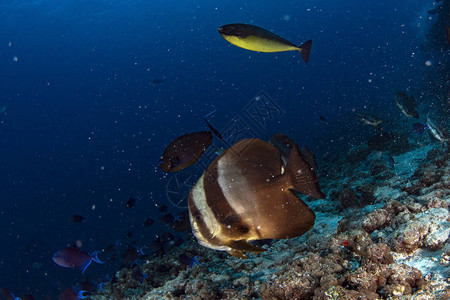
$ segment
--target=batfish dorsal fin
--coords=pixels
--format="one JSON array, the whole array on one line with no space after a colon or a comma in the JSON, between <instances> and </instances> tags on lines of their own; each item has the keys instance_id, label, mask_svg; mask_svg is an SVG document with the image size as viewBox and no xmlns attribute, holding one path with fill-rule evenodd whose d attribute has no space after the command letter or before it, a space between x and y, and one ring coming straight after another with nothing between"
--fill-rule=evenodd
<instances>
[{"instance_id":1,"label":"batfish dorsal fin","mask_svg":"<svg viewBox=\"0 0 450 300\"><path fill-rule=\"evenodd\" d=\"M326 196L321 192L317 177L309 164L305 160L300 153L297 144L291 151L287 165L285 173L289 176L293 189L301 193L312 197L318 199L322 199Z\"/></svg>"}]
</instances>

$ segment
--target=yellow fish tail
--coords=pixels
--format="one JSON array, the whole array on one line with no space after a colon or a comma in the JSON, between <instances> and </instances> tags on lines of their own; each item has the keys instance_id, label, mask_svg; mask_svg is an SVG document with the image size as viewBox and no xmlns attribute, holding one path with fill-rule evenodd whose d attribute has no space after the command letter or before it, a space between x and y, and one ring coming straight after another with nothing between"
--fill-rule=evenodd
<instances>
[{"instance_id":1,"label":"yellow fish tail","mask_svg":"<svg viewBox=\"0 0 450 300\"><path fill-rule=\"evenodd\" d=\"M311 49L312 41L313 40L308 40L300 46L298 48L301 54L303 59L305 62L306 63L308 62Z\"/></svg>"}]
</instances>

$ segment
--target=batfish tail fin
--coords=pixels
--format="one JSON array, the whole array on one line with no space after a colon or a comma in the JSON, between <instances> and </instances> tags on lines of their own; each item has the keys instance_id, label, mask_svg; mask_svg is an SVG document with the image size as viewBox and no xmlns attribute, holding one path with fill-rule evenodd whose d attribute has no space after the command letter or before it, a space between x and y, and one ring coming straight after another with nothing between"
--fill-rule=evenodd
<instances>
[{"instance_id":1,"label":"batfish tail fin","mask_svg":"<svg viewBox=\"0 0 450 300\"><path fill-rule=\"evenodd\" d=\"M285 172L289 177L290 182L293 190L294 190L317 199L324 199L325 195L321 192L317 177L311 166L305 161L300 152L296 144L291 151Z\"/></svg>"},{"instance_id":2,"label":"batfish tail fin","mask_svg":"<svg viewBox=\"0 0 450 300\"><path fill-rule=\"evenodd\" d=\"M312 40L309 40L307 41L298 47L303 59L306 62L304 63L308 63L310 52L311 50Z\"/></svg>"}]
</instances>

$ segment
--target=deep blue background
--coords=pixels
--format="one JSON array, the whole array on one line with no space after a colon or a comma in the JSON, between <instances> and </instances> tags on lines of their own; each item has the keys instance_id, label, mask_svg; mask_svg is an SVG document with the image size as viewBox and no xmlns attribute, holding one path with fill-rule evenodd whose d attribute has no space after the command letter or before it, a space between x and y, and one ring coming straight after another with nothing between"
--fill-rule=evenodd
<instances>
[{"instance_id":1,"label":"deep blue background","mask_svg":"<svg viewBox=\"0 0 450 300\"><path fill-rule=\"evenodd\" d=\"M418 92L416 86L426 71L425 61L434 58L428 53L421 53L419 48L429 23L426 12L433 4L415 0L362 2L353 0L325 1L202 1L117 1L68 0L15 1L3 0L0 5L0 105L7 104L7 110L0 117L0 286L7 286L19 295L28 291L38 295L56 295L59 290L78 282L82 277L77 271L58 267L51 261L52 253L80 239L86 252L101 249L120 238L126 246L125 234L130 231L136 233L132 240L143 246L151 242L162 225L143 231L142 223L148 215L158 217L155 206L166 203L165 188L169 178L155 166L165 147L175 137L188 132L206 129L201 116L218 109L212 120L218 129L241 112L244 106L263 89L286 111L278 125L273 123L261 137L266 139L276 132L285 132L301 143L308 143L318 155L343 154L343 147L363 142L362 135L375 132L353 120L352 109L362 110L392 119L401 117L392 97L396 89ZM266 54L247 51L228 44L216 31L221 25L235 22L252 23L273 31L291 41L300 44L309 39L314 40L309 63L305 65L298 52ZM118 266L90 266L86 273L99 278L116 271ZM130 195L142 197L135 208L126 210L124 204ZM68 218L75 213L85 216L88 220L82 224L72 224ZM37 248L26 256L25 247L34 240ZM154 85L152 80L164 77L165 83ZM319 121L319 115L327 116L329 125ZM31 266L36 262L43 265L39 269Z\"/></svg>"}]
</instances>

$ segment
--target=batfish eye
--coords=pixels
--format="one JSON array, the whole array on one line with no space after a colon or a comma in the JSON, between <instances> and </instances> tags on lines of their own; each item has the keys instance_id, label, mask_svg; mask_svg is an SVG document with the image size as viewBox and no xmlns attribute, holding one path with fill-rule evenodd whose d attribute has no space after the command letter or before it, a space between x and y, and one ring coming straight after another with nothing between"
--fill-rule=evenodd
<instances>
[{"instance_id":1,"label":"batfish eye","mask_svg":"<svg viewBox=\"0 0 450 300\"><path fill-rule=\"evenodd\" d=\"M196 215L195 218L196 221L201 221L202 219L201 215Z\"/></svg>"}]
</instances>

